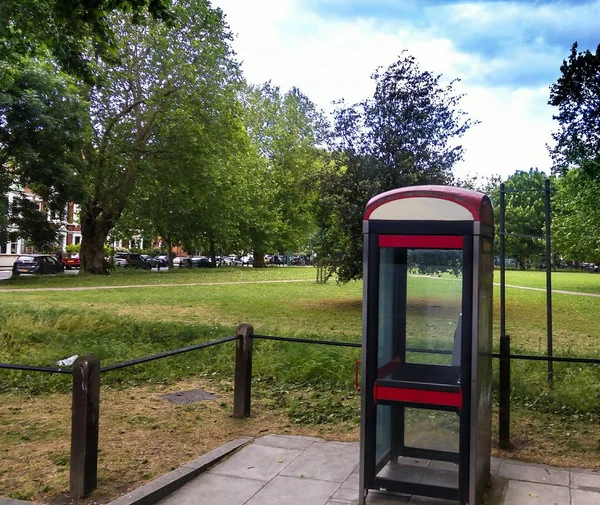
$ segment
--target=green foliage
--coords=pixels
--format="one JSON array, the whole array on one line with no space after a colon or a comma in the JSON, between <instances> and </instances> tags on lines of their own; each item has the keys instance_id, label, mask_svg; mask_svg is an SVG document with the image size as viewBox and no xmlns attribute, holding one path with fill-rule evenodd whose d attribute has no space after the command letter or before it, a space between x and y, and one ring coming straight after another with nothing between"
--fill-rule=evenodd
<instances>
[{"instance_id":1,"label":"green foliage","mask_svg":"<svg viewBox=\"0 0 600 505\"><path fill-rule=\"evenodd\" d=\"M32 190L45 200L48 212L63 212L67 201L81 199L83 194L82 182L79 173L83 164L79 154L88 136L86 125L87 105L73 79L61 72L41 54L37 59L20 58L13 62L0 61L0 193L5 196L8 191L26 187ZM5 218L0 223L0 235L5 236L9 225L16 226L20 235L36 245L52 241L54 230L43 214L35 211L32 206L24 202L21 195L17 201L12 221ZM2 216L9 216L6 208Z\"/></svg>"},{"instance_id":2,"label":"green foliage","mask_svg":"<svg viewBox=\"0 0 600 505\"><path fill-rule=\"evenodd\" d=\"M26 243L34 248L38 252L51 252L55 250L59 241L59 232L48 220L45 212L40 212L36 204L24 196L14 198L10 215L11 215L10 223L15 226L19 232L13 232L12 235L17 235L25 239ZM16 236L12 239L16 240Z\"/></svg>"},{"instance_id":3,"label":"green foliage","mask_svg":"<svg viewBox=\"0 0 600 505\"><path fill-rule=\"evenodd\" d=\"M472 123L458 107L461 97L454 92L454 81L447 86L439 85L440 77L421 69L413 57L404 54L386 70L378 69L372 76L376 83L374 96L356 105L347 107L341 102L335 113L334 129L331 142L332 154L321 177L319 195L315 210L320 231L315 240L320 261L326 264L330 275L335 274L341 282L360 278L362 274L362 219L365 206L370 197L391 189L421 184L446 184L452 181L452 166L463 157L462 146L453 144L468 130Z\"/></svg>"},{"instance_id":4,"label":"green foliage","mask_svg":"<svg viewBox=\"0 0 600 505\"><path fill-rule=\"evenodd\" d=\"M251 144L246 165L245 193L240 201L246 210L241 216L241 243L255 251L255 257L261 256L270 249L280 251L296 251L304 247L314 228L312 205L315 196L314 181L322 166L322 155L318 148L326 134L326 123L323 115L308 98L294 87L283 95L278 87L266 83L261 86L247 89L244 99L245 105L244 116Z\"/></svg>"},{"instance_id":5,"label":"green foliage","mask_svg":"<svg viewBox=\"0 0 600 505\"><path fill-rule=\"evenodd\" d=\"M600 216L598 212L598 195L600 195L600 181L591 178L581 169L573 168L556 180L556 192L552 198L553 211L552 234L553 248L567 260L600 262Z\"/></svg>"},{"instance_id":6,"label":"green foliage","mask_svg":"<svg viewBox=\"0 0 600 505\"><path fill-rule=\"evenodd\" d=\"M507 235L505 240L506 256L515 258L520 262L530 261L537 262L545 253L545 239L531 237L543 237L545 232L545 199L544 186L547 175L537 169L532 168L528 171L518 170L505 181L505 203L506 207L505 216L505 228ZM489 193L494 211L494 219L496 227L495 240L495 249L498 250L499 237L500 195L499 183ZM511 234L525 235L520 237Z\"/></svg>"},{"instance_id":7,"label":"green foliage","mask_svg":"<svg viewBox=\"0 0 600 505\"><path fill-rule=\"evenodd\" d=\"M78 244L70 244L66 246L66 253L71 254L79 253L80 251L81 245L80 243Z\"/></svg>"},{"instance_id":8,"label":"green foliage","mask_svg":"<svg viewBox=\"0 0 600 505\"><path fill-rule=\"evenodd\" d=\"M35 58L48 48L65 71L72 75L84 78L89 82L93 80L93 66L87 56L90 51L96 55L106 58L115 58L114 44L115 32L111 17L112 13L130 14L136 23L143 21L148 13L155 18L170 22L172 15L170 8L170 0L3 0L0 4L0 59L9 60L18 55L27 55Z\"/></svg>"},{"instance_id":9,"label":"green foliage","mask_svg":"<svg viewBox=\"0 0 600 505\"><path fill-rule=\"evenodd\" d=\"M561 66L561 76L551 87L549 104L558 108L558 114L554 117L559 123L559 131L553 134L556 145L550 149L554 164L554 170L563 173L573 167L579 168L587 175L600 181L600 44L597 48L595 54L589 51L578 52L578 44L574 42L568 60L564 60Z\"/></svg>"}]
</instances>

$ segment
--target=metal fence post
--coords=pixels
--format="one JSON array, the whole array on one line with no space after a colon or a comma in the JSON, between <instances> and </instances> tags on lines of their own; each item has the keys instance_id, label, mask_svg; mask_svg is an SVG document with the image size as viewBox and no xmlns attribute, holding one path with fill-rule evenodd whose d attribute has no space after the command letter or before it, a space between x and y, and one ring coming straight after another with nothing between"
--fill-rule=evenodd
<instances>
[{"instance_id":1,"label":"metal fence post","mask_svg":"<svg viewBox=\"0 0 600 505\"><path fill-rule=\"evenodd\" d=\"M553 356L552 298L551 269L551 208L550 204L551 196L550 179L545 179L545 230L546 252L546 291L547 313L547 353L549 357ZM549 359L547 374L548 382L552 387L553 381L553 362Z\"/></svg>"},{"instance_id":2,"label":"metal fence post","mask_svg":"<svg viewBox=\"0 0 600 505\"><path fill-rule=\"evenodd\" d=\"M100 384L100 360L93 356L78 357L73 366L72 415L70 466L70 493L72 499L79 499L91 493L97 486L97 474L98 452Z\"/></svg>"},{"instance_id":3,"label":"metal fence post","mask_svg":"<svg viewBox=\"0 0 600 505\"><path fill-rule=\"evenodd\" d=\"M511 448L510 439L510 335L501 335L500 340L499 380L499 447L503 450L507 450Z\"/></svg>"},{"instance_id":4,"label":"metal fence post","mask_svg":"<svg viewBox=\"0 0 600 505\"><path fill-rule=\"evenodd\" d=\"M251 399L252 356L253 338L253 328L251 324L243 323L237 326L236 333L238 339L236 343L236 358L234 382L234 394L233 417L236 418L250 417Z\"/></svg>"}]
</instances>

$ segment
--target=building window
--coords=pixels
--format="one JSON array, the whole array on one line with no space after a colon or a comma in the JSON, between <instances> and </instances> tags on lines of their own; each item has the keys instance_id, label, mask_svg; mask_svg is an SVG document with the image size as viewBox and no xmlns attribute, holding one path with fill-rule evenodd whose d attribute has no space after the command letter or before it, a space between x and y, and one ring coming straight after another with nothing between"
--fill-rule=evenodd
<instances>
[{"instance_id":1,"label":"building window","mask_svg":"<svg viewBox=\"0 0 600 505\"><path fill-rule=\"evenodd\" d=\"M5 254L7 253L8 245L7 243L3 243L0 247L0 254Z\"/></svg>"},{"instance_id":2,"label":"building window","mask_svg":"<svg viewBox=\"0 0 600 505\"><path fill-rule=\"evenodd\" d=\"M82 236L76 235L74 237L74 244L77 245L81 243L81 237Z\"/></svg>"},{"instance_id":3,"label":"building window","mask_svg":"<svg viewBox=\"0 0 600 505\"><path fill-rule=\"evenodd\" d=\"M17 254L18 246L18 242L12 242L10 243L11 249L11 254Z\"/></svg>"}]
</instances>

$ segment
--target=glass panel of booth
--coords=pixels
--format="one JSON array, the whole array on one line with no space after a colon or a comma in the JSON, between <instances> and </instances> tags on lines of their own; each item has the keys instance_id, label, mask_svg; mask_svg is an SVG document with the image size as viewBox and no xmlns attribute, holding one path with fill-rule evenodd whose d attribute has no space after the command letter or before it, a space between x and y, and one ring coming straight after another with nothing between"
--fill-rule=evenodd
<instances>
[{"instance_id":1,"label":"glass panel of booth","mask_svg":"<svg viewBox=\"0 0 600 505\"><path fill-rule=\"evenodd\" d=\"M378 369L385 374L385 367L396 367L400 362L452 366L460 366L463 254L462 250L444 249L409 249L380 247L378 338Z\"/></svg>"}]
</instances>

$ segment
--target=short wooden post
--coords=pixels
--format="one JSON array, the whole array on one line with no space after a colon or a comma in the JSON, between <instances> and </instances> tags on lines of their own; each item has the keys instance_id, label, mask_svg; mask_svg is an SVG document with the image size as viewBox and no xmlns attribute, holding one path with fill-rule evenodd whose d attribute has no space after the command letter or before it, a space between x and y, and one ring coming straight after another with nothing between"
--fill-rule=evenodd
<instances>
[{"instance_id":1,"label":"short wooden post","mask_svg":"<svg viewBox=\"0 0 600 505\"><path fill-rule=\"evenodd\" d=\"M500 340L499 382L499 448L503 450L508 450L511 448L510 439L510 349L510 335L501 335Z\"/></svg>"},{"instance_id":2,"label":"short wooden post","mask_svg":"<svg viewBox=\"0 0 600 505\"><path fill-rule=\"evenodd\" d=\"M236 334L239 338L236 342L236 357L234 387L234 394L233 417L236 418L250 417L251 397L252 357L253 335L253 328L251 324L243 323L236 328Z\"/></svg>"},{"instance_id":3,"label":"short wooden post","mask_svg":"<svg viewBox=\"0 0 600 505\"><path fill-rule=\"evenodd\" d=\"M78 357L73 366L72 419L70 465L70 493L72 499L79 499L90 494L97 486L98 439L99 433L100 368L100 360L93 356Z\"/></svg>"}]
</instances>

